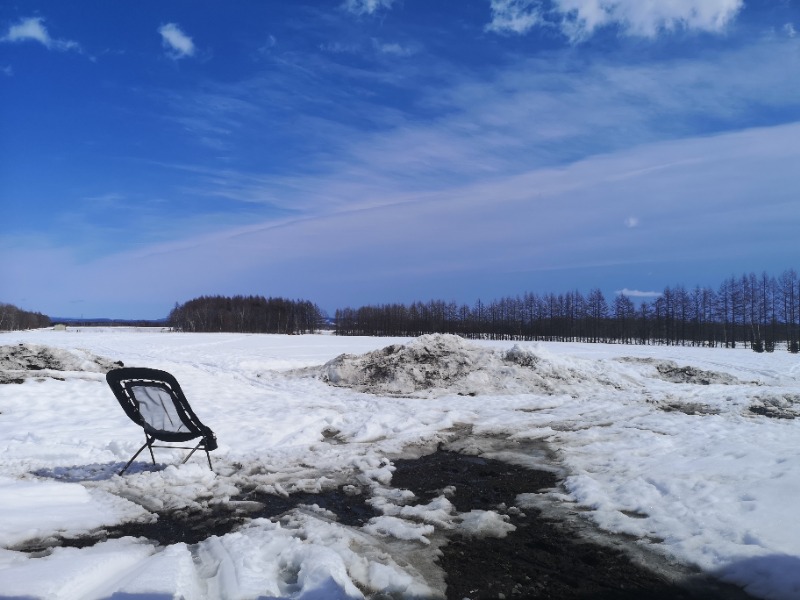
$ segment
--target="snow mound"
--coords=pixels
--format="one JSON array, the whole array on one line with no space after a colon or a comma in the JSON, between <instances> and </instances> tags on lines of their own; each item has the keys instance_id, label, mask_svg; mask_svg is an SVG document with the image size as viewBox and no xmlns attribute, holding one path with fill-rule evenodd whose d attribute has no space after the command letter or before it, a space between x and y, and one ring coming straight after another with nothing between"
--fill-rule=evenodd
<instances>
[{"instance_id":1,"label":"snow mound","mask_svg":"<svg viewBox=\"0 0 800 600\"><path fill-rule=\"evenodd\" d=\"M800 394L785 393L772 395L764 394L755 397L753 404L749 407L749 411L755 414L778 419L792 419L800 417Z\"/></svg>"},{"instance_id":2,"label":"snow mound","mask_svg":"<svg viewBox=\"0 0 800 600\"><path fill-rule=\"evenodd\" d=\"M116 367L123 366L121 362L113 362L105 358L97 356L85 350L75 349L66 350L42 345L30 344L0 345L0 383L21 383L28 377L49 377L58 378L69 372L81 372L104 373Z\"/></svg>"},{"instance_id":3,"label":"snow mound","mask_svg":"<svg viewBox=\"0 0 800 600\"><path fill-rule=\"evenodd\" d=\"M507 534L516 530L516 526L509 522L510 518L506 515L502 515L494 511L478 510L472 510L469 512L461 515L461 521L458 528L460 533L468 537L486 537L505 538Z\"/></svg>"},{"instance_id":4,"label":"snow mound","mask_svg":"<svg viewBox=\"0 0 800 600\"><path fill-rule=\"evenodd\" d=\"M625 357L618 360L622 362L651 365L655 368L655 377L671 383L702 385L720 384L725 385L738 385L744 383L737 378L727 373L705 370L690 366L681 366L671 360L661 360L649 358Z\"/></svg>"},{"instance_id":5,"label":"snow mound","mask_svg":"<svg viewBox=\"0 0 800 600\"><path fill-rule=\"evenodd\" d=\"M432 334L419 337L406 344L396 344L361 355L342 354L322 366L319 378L329 384L374 394L405 397L434 396L449 394L464 395L538 393L551 394L575 392L575 388L594 384L609 385L620 389L629 383L604 371L597 363L552 355L538 346L528 347L517 345L507 350L477 346L455 335Z\"/></svg>"}]
</instances>

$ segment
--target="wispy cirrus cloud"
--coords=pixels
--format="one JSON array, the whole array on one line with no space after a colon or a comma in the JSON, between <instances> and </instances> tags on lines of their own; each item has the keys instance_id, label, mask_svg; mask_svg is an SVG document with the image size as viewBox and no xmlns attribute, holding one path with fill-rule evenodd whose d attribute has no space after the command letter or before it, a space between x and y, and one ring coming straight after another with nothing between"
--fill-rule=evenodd
<instances>
[{"instance_id":1,"label":"wispy cirrus cloud","mask_svg":"<svg viewBox=\"0 0 800 600\"><path fill-rule=\"evenodd\" d=\"M764 38L721 54L667 58L645 64L599 60L554 63L549 56L528 58L480 77L430 64L437 74L435 86L425 85L407 61L392 61L392 68L374 72L352 67L321 55L296 64L281 63L251 79L169 97L170 118L207 146L209 139L230 152L263 152L264 146L282 149L271 161L273 165L291 155L304 158L283 172L280 182L272 175L242 185L205 185L206 192L245 199L262 198L289 207L379 203L387 197L385 190L403 191L523 172L528 169L555 166L635 145L754 126L799 120L800 82L785 77L786 64L797 59L800 43L796 40ZM374 89L389 90L415 82L416 102L427 110L424 120L372 101ZM630 232L640 231L639 223L653 223L633 206L615 218L618 229L623 222ZM336 173L336 180L310 192L308 174ZM349 83L332 90L330 80Z\"/></svg>"},{"instance_id":2,"label":"wispy cirrus cloud","mask_svg":"<svg viewBox=\"0 0 800 600\"><path fill-rule=\"evenodd\" d=\"M371 38L371 44L364 42L344 42L336 41L323 43L319 45L319 49L324 52L332 54L345 54L356 55L373 54L399 58L411 57L419 52L419 46L414 44L403 44L395 42L386 42L376 38Z\"/></svg>"},{"instance_id":3,"label":"wispy cirrus cloud","mask_svg":"<svg viewBox=\"0 0 800 600\"><path fill-rule=\"evenodd\" d=\"M508 277L517 291L531 285L532 273L547 292L568 288L547 274L569 269L586 290L592 274L603 279L618 265L643 268L678 261L678 267L660 280L682 277L680 268L698 261L698 250L693 241L702 237L709 247L702 255L737 265L757 248L768 260L792 255L792 233L772 239L780 228L795 232L799 222L791 190L797 189L798 125L652 145L589 160L561 169L550 169L393 198L394 202L373 206L351 206L339 211L315 211L187 236L165 243L141 244L124 252L109 253L90 262L74 260L63 248L39 247L32 240L20 238L13 247L15 260L0 262L0 280L20 281L16 294L36 295L35 286L59 289L69 297L89 291L103 299L117 286L142 277L161 280L168 297L181 299L207 293L209 282L230 286L231 293L256 293L261 281L279 281L290 297L314 297L321 287L330 287L330 307L349 305L357 288L358 302L368 302L363 295L391 292L396 301L482 292L470 282L500 275ZM655 298L650 279L637 284L629 268L607 283L611 289L635 298ZM628 213L634 205L656 229L642 236L619 235L619 215ZM756 232L767 232L764 242L743 244L741 239L730 240L727 230L738 230L744 224ZM304 182L314 188L336 188L357 196L358 187L343 187L334 175ZM47 279L26 277L39 264L52 265L53 276ZM137 302L149 301L150 289L131 289L128 297ZM683 164L676 159L688 156L703 162ZM665 164L676 165L668 170L645 168ZM236 179L238 174L219 172L218 177ZM592 197L595 208L586 207L586 197ZM683 284L711 283L689 279Z\"/></svg>"},{"instance_id":4,"label":"wispy cirrus cloud","mask_svg":"<svg viewBox=\"0 0 800 600\"><path fill-rule=\"evenodd\" d=\"M346 10L357 15L370 15L382 10L388 10L394 2L394 0L345 0L343 7Z\"/></svg>"},{"instance_id":5,"label":"wispy cirrus cloud","mask_svg":"<svg viewBox=\"0 0 800 600\"><path fill-rule=\"evenodd\" d=\"M543 10L540 0L490 0L492 19L485 29L498 33L507 33L524 34L535 26L544 22Z\"/></svg>"},{"instance_id":6,"label":"wispy cirrus cloud","mask_svg":"<svg viewBox=\"0 0 800 600\"><path fill-rule=\"evenodd\" d=\"M30 17L23 19L15 24L10 26L6 34L0 37L0 41L10 43L18 43L30 41L37 42L41 44L48 49L60 51L74 51L81 52L82 50L79 43L71 40L55 38L51 36L44 24L44 18L40 17Z\"/></svg>"},{"instance_id":7,"label":"wispy cirrus cloud","mask_svg":"<svg viewBox=\"0 0 800 600\"><path fill-rule=\"evenodd\" d=\"M724 30L744 6L744 0L675 0L668 2L661 0L554 0L556 9L563 19L563 30L572 40L581 39L591 35L598 28L610 25L617 25L624 34L652 38L663 32L684 29L718 33Z\"/></svg>"},{"instance_id":8,"label":"wispy cirrus cloud","mask_svg":"<svg viewBox=\"0 0 800 600\"><path fill-rule=\"evenodd\" d=\"M185 34L177 24L173 23L168 23L160 27L158 31L162 38L162 43L167 50L170 57L176 60L194 55L195 51L195 46L192 38Z\"/></svg>"},{"instance_id":9,"label":"wispy cirrus cloud","mask_svg":"<svg viewBox=\"0 0 800 600\"><path fill-rule=\"evenodd\" d=\"M535 26L544 26L558 29L573 42L581 41L591 36L599 29L610 26L618 27L620 32L625 35L652 38L660 34L681 29L717 33L722 32L744 7L744 0L673 0L669 2L661 0L490 0L492 18L486 30L502 33L524 34Z\"/></svg>"}]
</instances>

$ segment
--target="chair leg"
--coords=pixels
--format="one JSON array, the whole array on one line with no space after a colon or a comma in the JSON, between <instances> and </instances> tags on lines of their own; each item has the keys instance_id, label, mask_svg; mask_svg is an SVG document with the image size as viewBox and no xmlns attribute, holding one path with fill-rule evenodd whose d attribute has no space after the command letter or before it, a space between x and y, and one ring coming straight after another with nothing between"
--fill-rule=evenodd
<instances>
[{"instance_id":1,"label":"chair leg","mask_svg":"<svg viewBox=\"0 0 800 600\"><path fill-rule=\"evenodd\" d=\"M182 462L181 464L185 464L191 457L203 444L202 442L192 449ZM213 469L210 457L208 450L204 448L207 458L210 470L213 471Z\"/></svg>"},{"instance_id":2,"label":"chair leg","mask_svg":"<svg viewBox=\"0 0 800 600\"><path fill-rule=\"evenodd\" d=\"M127 470L132 463L144 449L145 447L149 447L150 441L148 440L133 456L119 473L120 476ZM152 454L152 448L150 448L151 456Z\"/></svg>"},{"instance_id":3,"label":"chair leg","mask_svg":"<svg viewBox=\"0 0 800 600\"><path fill-rule=\"evenodd\" d=\"M182 462L181 464L185 464L191 457L200 447L201 444L199 444L194 448L192 449Z\"/></svg>"}]
</instances>

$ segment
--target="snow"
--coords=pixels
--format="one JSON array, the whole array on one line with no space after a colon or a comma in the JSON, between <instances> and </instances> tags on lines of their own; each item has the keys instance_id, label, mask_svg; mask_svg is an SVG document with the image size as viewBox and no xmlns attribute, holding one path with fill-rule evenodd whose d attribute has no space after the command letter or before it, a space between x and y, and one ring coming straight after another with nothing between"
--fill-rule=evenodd
<instances>
[{"instance_id":1,"label":"snow","mask_svg":"<svg viewBox=\"0 0 800 600\"><path fill-rule=\"evenodd\" d=\"M0 514L4 515L0 523L0 537L5 547L19 546L27 541L50 536L57 533L66 537L73 537L81 533L118 522L122 518L129 520L150 518L150 514L140 506L122 498L98 490L88 489L78 484L49 481L29 481L0 477Z\"/></svg>"},{"instance_id":2,"label":"snow","mask_svg":"<svg viewBox=\"0 0 800 600\"><path fill-rule=\"evenodd\" d=\"M4 595L58 600L106 598L115 594L183 598L363 598L382 592L399 597L443 597L442 578L434 563L438 532L455 530L471 538L514 535L505 510L457 512L445 490L424 504L408 491L392 487L393 459L422 454L460 437L462 449L556 470L564 478L563 486L544 494L522 494L511 511L551 502L578 510L604 531L632 536L652 551L740 586L755 596L779 600L800 597L800 527L794 502L800 495L800 386L800 359L788 353L758 354L741 349L465 341L448 335L412 339L169 333L157 329L103 328L0 333L0 589ZM123 478L115 474L142 444L142 431L127 418L104 381L104 372L120 361L126 365L159 368L175 374L198 417L215 431L219 442L210 472L202 454L179 466L184 451L156 449L157 468L141 456ZM345 525L320 506L298 506L276 517L246 519L231 531L192 543L166 543L135 537L103 538L103 532L116 525L151 522L170 511L206 511L230 505L245 489L274 494L331 490L343 485L354 495L360 494L381 514L360 527ZM511 441L526 449L534 442L547 444L548 455L509 452ZM95 541L82 547L58 547L81 536Z\"/></svg>"},{"instance_id":3,"label":"snow","mask_svg":"<svg viewBox=\"0 0 800 600\"><path fill-rule=\"evenodd\" d=\"M472 537L496 537L500 538L505 537L509 533L515 530L516 526L507 522L509 518L494 511L477 510L473 510L461 516L461 521L458 527L463 534Z\"/></svg>"}]
</instances>

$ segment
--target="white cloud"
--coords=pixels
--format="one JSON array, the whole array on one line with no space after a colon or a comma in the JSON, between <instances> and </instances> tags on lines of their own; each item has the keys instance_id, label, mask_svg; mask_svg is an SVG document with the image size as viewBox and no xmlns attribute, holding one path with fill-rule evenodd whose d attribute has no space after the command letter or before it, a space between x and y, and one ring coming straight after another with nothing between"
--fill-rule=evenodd
<instances>
[{"instance_id":1,"label":"white cloud","mask_svg":"<svg viewBox=\"0 0 800 600\"><path fill-rule=\"evenodd\" d=\"M372 14L382 9L390 9L394 1L395 0L345 0L343 7L344 9L357 15Z\"/></svg>"},{"instance_id":2,"label":"white cloud","mask_svg":"<svg viewBox=\"0 0 800 600\"><path fill-rule=\"evenodd\" d=\"M6 76L13 76L13 68L9 65L7 65L0 68L0 72L1 72Z\"/></svg>"},{"instance_id":3,"label":"white cloud","mask_svg":"<svg viewBox=\"0 0 800 600\"><path fill-rule=\"evenodd\" d=\"M640 222L638 218L633 216L629 217L625 220L625 226L629 228L635 228L639 226Z\"/></svg>"},{"instance_id":4,"label":"white cloud","mask_svg":"<svg viewBox=\"0 0 800 600\"><path fill-rule=\"evenodd\" d=\"M404 46L398 43L385 43L375 39L373 39L373 46L379 53L399 57L406 57L414 55L417 51L413 48L408 46Z\"/></svg>"},{"instance_id":5,"label":"white cloud","mask_svg":"<svg viewBox=\"0 0 800 600\"><path fill-rule=\"evenodd\" d=\"M786 23L783 28L783 29L785 33L788 37L792 38L796 37L797 33L797 31L793 23Z\"/></svg>"},{"instance_id":6,"label":"white cloud","mask_svg":"<svg viewBox=\"0 0 800 600\"><path fill-rule=\"evenodd\" d=\"M614 292L618 295L623 295L628 297L637 298L655 298L663 295L659 292L651 291L643 291L632 289L625 288Z\"/></svg>"},{"instance_id":7,"label":"white cloud","mask_svg":"<svg viewBox=\"0 0 800 600\"><path fill-rule=\"evenodd\" d=\"M178 59L193 55L195 52L195 46L191 37L187 36L175 23L169 23L160 27L158 31L162 37L163 45L169 50L169 54L173 59Z\"/></svg>"},{"instance_id":8,"label":"white cloud","mask_svg":"<svg viewBox=\"0 0 800 600\"><path fill-rule=\"evenodd\" d=\"M40 43L49 49L62 51L73 50L81 52L81 46L75 41L52 38L47 29L43 24L44 19L40 17L31 17L22 20L18 23L10 27L8 31L0 40L0 41L14 43L28 41L34 41Z\"/></svg>"},{"instance_id":9,"label":"white cloud","mask_svg":"<svg viewBox=\"0 0 800 600\"><path fill-rule=\"evenodd\" d=\"M543 21L541 5L541 0L491 0L492 21L487 25L486 30L502 33L508 32L522 34Z\"/></svg>"},{"instance_id":10,"label":"white cloud","mask_svg":"<svg viewBox=\"0 0 800 600\"><path fill-rule=\"evenodd\" d=\"M608 26L618 26L625 35L653 38L663 32L681 29L720 33L734 19L744 5L744 0L549 0L491 0L492 20L486 29L497 32L510 32L522 34L538 25L557 26L573 41L579 41L591 36L597 29Z\"/></svg>"},{"instance_id":11,"label":"white cloud","mask_svg":"<svg viewBox=\"0 0 800 600\"><path fill-rule=\"evenodd\" d=\"M589 36L598 28L607 25L618 25L626 34L645 37L654 37L664 31L686 29L713 32L721 32L743 7L743 0L553 0L564 17L564 31L573 40Z\"/></svg>"}]
</instances>

